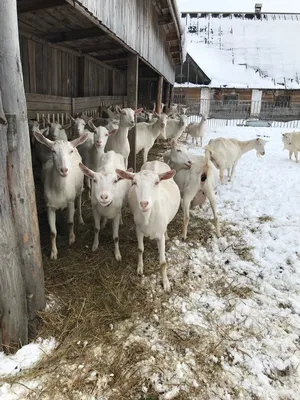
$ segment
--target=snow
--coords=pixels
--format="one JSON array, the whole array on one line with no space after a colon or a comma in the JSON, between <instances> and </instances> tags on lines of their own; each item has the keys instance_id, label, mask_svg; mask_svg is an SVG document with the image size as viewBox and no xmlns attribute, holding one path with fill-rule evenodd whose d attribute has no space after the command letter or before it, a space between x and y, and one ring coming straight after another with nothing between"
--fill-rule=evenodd
<instances>
[{"instance_id":1,"label":"snow","mask_svg":"<svg viewBox=\"0 0 300 400\"><path fill-rule=\"evenodd\" d=\"M38 361L39 361L53 350L56 346L56 342L54 338L44 339L44 341L40 338L35 342L24 346L13 355L6 355L2 352L0 352L0 379L10 376L14 376L25 370L29 369L36 365ZM0 400L10 400L21 399L26 389L21 383L13 386L5 382L2 386L0 382ZM26 386L31 390L36 388L40 385L38 381L32 381L30 382L26 382Z\"/></svg>"},{"instance_id":2,"label":"snow","mask_svg":"<svg viewBox=\"0 0 300 400\"><path fill-rule=\"evenodd\" d=\"M223 0L212 0L209 2L201 2L198 0L177 0L178 5L181 12L189 11L192 12L247 12L253 12L255 7L255 3L262 3L262 11L266 12L293 13L300 13L300 4L298 0L266 0L262 1L252 0L226 0L226 2Z\"/></svg>"},{"instance_id":3,"label":"snow","mask_svg":"<svg viewBox=\"0 0 300 400\"><path fill-rule=\"evenodd\" d=\"M234 17L217 18L213 17L198 18L188 18L187 25L197 26L197 33L188 33L186 39L187 51L199 66L211 80L210 87L217 87L226 86L238 88L286 88L290 89L299 88L300 53L295 50L295 40L300 29L300 16L267 15L267 19L258 20L245 19Z\"/></svg>"},{"instance_id":4,"label":"snow","mask_svg":"<svg viewBox=\"0 0 300 400\"><path fill-rule=\"evenodd\" d=\"M267 140L265 157L256 158L255 150L245 154L238 163L232 183L217 186L217 198L222 237L216 238L213 225L207 239L194 239L210 229L203 221L212 220L212 211L206 203L202 210L192 210L186 243L180 240L180 233L167 244L168 275L172 286L172 292L167 295L162 291L159 271L147 275L147 265L145 261L145 275L141 280L141 288L155 305L152 312L114 324L111 334L118 345L117 350L103 345L94 348L87 346L83 367L82 359L78 360L77 373L85 377L90 368L88 364L89 357L98 360L98 370L90 372L95 388L92 395L82 392L74 394L74 399L107 400L119 398L117 388L113 387L113 377L111 365L137 346L134 365L122 372L129 378L140 379L140 391L131 399L152 398L153 389L160 400L174 399L181 396L193 400L239 399L276 400L299 400L300 374L300 193L299 177L300 165L288 159L288 152L282 150L281 133L294 129L239 127L235 126L223 127L208 126L204 138L204 145L212 138L221 136L247 140L259 135ZM0 374L15 373L15 368L27 368L39 358L39 344L26 346L13 357L0 356ZM0 388L0 399L10 400L25 399L23 386L4 384ZM42 390L40 381L23 382L38 395ZM203 154L202 149L188 142L189 151L194 154ZM74 367L70 365L70 371L58 371L62 377L74 376ZM53 348L54 342L50 340L42 350ZM248 256L243 255L246 248L249 252Z\"/></svg>"}]
</instances>

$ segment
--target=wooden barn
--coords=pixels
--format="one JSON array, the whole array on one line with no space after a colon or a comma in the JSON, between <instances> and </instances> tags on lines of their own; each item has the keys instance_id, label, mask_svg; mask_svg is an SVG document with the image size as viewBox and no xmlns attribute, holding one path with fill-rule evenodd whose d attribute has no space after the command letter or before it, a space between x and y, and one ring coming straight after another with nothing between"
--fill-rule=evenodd
<instances>
[{"instance_id":1,"label":"wooden barn","mask_svg":"<svg viewBox=\"0 0 300 400\"><path fill-rule=\"evenodd\" d=\"M97 1L93 0L17 0L21 55L29 118L34 118L37 114L74 114L81 111L96 112L100 104L136 104L136 97L139 105L162 99L164 103L168 103L175 79L175 66L180 64L182 60L179 16L175 1L163 0L153 0L121 2L116 0Z\"/></svg>"},{"instance_id":2,"label":"wooden barn","mask_svg":"<svg viewBox=\"0 0 300 400\"><path fill-rule=\"evenodd\" d=\"M224 118L240 118L255 117L285 120L300 118L300 79L299 74L300 60L292 45L293 39L300 26L300 14L263 13L260 4L252 13L192 12L182 12L181 17L187 27L188 35L187 57L185 63L176 69L175 102L188 104L202 103L202 109L210 110L210 116Z\"/></svg>"}]
</instances>

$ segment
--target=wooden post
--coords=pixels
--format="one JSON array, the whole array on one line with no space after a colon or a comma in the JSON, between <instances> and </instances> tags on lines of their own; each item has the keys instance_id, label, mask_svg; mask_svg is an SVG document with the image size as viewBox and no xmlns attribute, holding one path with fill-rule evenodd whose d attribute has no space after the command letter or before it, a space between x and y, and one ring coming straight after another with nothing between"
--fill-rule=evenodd
<instances>
[{"instance_id":1,"label":"wooden post","mask_svg":"<svg viewBox=\"0 0 300 400\"><path fill-rule=\"evenodd\" d=\"M10 202L8 182L7 180L8 174L6 162L8 155L7 130L7 122L4 114L0 91L0 349L9 352L18 347L20 342L26 344L28 340L27 313L26 307L25 284L22 276L21 265L17 243L12 211Z\"/></svg>"},{"instance_id":2,"label":"wooden post","mask_svg":"<svg viewBox=\"0 0 300 400\"><path fill-rule=\"evenodd\" d=\"M170 105L170 83L167 82L165 86L164 97L164 101L166 105L166 113L168 113Z\"/></svg>"},{"instance_id":3,"label":"wooden post","mask_svg":"<svg viewBox=\"0 0 300 400\"><path fill-rule=\"evenodd\" d=\"M170 105L173 101L174 89L174 85L170 85Z\"/></svg>"},{"instance_id":4,"label":"wooden post","mask_svg":"<svg viewBox=\"0 0 300 400\"><path fill-rule=\"evenodd\" d=\"M162 112L161 108L162 98L163 78L163 76L159 76L158 78L157 87L156 108L156 112L158 113L160 113Z\"/></svg>"},{"instance_id":5,"label":"wooden post","mask_svg":"<svg viewBox=\"0 0 300 400\"><path fill-rule=\"evenodd\" d=\"M9 120L7 134L8 152L5 156L7 168L7 177L2 177L1 185L7 184L8 188L12 214L19 253L23 279L25 280L25 288L29 336L34 336L37 320L37 312L45 308L44 280L40 242L32 167L31 153L28 126L26 101L23 84L23 77L20 56L18 24L17 15L16 0L0 0L0 52L1 56L0 69L0 85L2 92L3 109L7 119ZM26 339L23 331L22 320L19 325L21 344L26 344ZM5 210L4 219L10 219L9 210ZM9 304L10 312L14 314L13 304ZM7 330L1 321L1 330ZM15 278L13 274L9 274L11 281ZM5 288L8 282L3 282ZM9 268L9 264L4 267ZM21 293L22 288L18 288ZM27 329L27 323L24 328Z\"/></svg>"},{"instance_id":6,"label":"wooden post","mask_svg":"<svg viewBox=\"0 0 300 400\"><path fill-rule=\"evenodd\" d=\"M138 55L133 55L128 57L127 72L127 107L132 108L135 110L137 109L138 95L138 71L139 59ZM128 168L129 167L133 168L134 172L136 172L136 126L130 130L129 134L130 152L128 164ZM136 123L136 116L135 121Z\"/></svg>"}]
</instances>

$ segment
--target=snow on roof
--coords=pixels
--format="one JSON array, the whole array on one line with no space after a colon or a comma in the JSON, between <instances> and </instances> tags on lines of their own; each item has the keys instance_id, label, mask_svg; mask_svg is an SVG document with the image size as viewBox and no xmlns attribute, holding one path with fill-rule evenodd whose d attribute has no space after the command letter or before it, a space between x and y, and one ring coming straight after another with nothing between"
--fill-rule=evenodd
<instances>
[{"instance_id":1,"label":"snow on roof","mask_svg":"<svg viewBox=\"0 0 300 400\"><path fill-rule=\"evenodd\" d=\"M260 2L262 5L262 12L270 12L274 13L278 12L283 13L300 13L300 1L298 0L229 0L211 0L207 2L196 0L177 0L178 6L181 12L221 12L254 12L255 4Z\"/></svg>"},{"instance_id":2,"label":"snow on roof","mask_svg":"<svg viewBox=\"0 0 300 400\"><path fill-rule=\"evenodd\" d=\"M188 33L186 38L187 46L187 51L203 71L211 80L210 87L217 87L224 86L246 88L286 88L291 89L300 87L300 54L297 50L297 40L300 30L300 15L286 15L264 14L261 19L248 19L234 16L222 17L207 15L201 18L185 18L187 25L195 27L196 33Z\"/></svg>"}]
</instances>

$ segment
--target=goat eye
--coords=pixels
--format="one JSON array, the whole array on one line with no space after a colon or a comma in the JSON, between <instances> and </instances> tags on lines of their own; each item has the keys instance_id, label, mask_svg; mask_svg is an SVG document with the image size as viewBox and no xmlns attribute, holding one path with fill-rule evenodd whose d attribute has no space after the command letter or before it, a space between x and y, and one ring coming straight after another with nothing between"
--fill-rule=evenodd
<instances>
[{"instance_id":1,"label":"goat eye","mask_svg":"<svg viewBox=\"0 0 300 400\"><path fill-rule=\"evenodd\" d=\"M118 179L117 179L113 182L116 183L118 182Z\"/></svg>"},{"instance_id":2,"label":"goat eye","mask_svg":"<svg viewBox=\"0 0 300 400\"><path fill-rule=\"evenodd\" d=\"M75 150L71 150L70 153L72 154L74 151Z\"/></svg>"},{"instance_id":3,"label":"goat eye","mask_svg":"<svg viewBox=\"0 0 300 400\"><path fill-rule=\"evenodd\" d=\"M177 152L181 152L181 150L177 150Z\"/></svg>"},{"instance_id":4,"label":"goat eye","mask_svg":"<svg viewBox=\"0 0 300 400\"><path fill-rule=\"evenodd\" d=\"M109 136L107 133L105 136Z\"/></svg>"},{"instance_id":5,"label":"goat eye","mask_svg":"<svg viewBox=\"0 0 300 400\"><path fill-rule=\"evenodd\" d=\"M132 185L136 185L136 181L135 183L133 180Z\"/></svg>"},{"instance_id":6,"label":"goat eye","mask_svg":"<svg viewBox=\"0 0 300 400\"><path fill-rule=\"evenodd\" d=\"M155 185L158 185L159 183L159 181L155 182Z\"/></svg>"},{"instance_id":7,"label":"goat eye","mask_svg":"<svg viewBox=\"0 0 300 400\"><path fill-rule=\"evenodd\" d=\"M93 182L96 182L96 179L93 179Z\"/></svg>"},{"instance_id":8,"label":"goat eye","mask_svg":"<svg viewBox=\"0 0 300 400\"><path fill-rule=\"evenodd\" d=\"M54 150L51 151L54 153L56 153L56 151Z\"/></svg>"}]
</instances>

